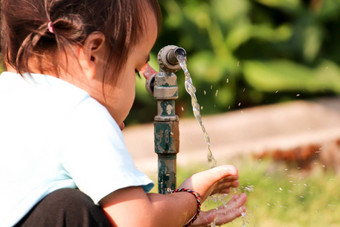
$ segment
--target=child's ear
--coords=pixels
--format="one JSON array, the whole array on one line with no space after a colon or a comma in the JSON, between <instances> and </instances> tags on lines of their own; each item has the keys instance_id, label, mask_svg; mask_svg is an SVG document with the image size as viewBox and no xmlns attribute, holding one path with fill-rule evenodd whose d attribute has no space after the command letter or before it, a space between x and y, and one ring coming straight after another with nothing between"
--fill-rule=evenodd
<instances>
[{"instance_id":1,"label":"child's ear","mask_svg":"<svg viewBox=\"0 0 340 227\"><path fill-rule=\"evenodd\" d=\"M79 57L79 61L83 70L85 74L88 79L92 79L96 77L97 73L101 73L100 70L102 70L103 66L105 62L104 60L106 48L105 47L105 35L100 32L93 32L87 37L85 41Z\"/></svg>"}]
</instances>

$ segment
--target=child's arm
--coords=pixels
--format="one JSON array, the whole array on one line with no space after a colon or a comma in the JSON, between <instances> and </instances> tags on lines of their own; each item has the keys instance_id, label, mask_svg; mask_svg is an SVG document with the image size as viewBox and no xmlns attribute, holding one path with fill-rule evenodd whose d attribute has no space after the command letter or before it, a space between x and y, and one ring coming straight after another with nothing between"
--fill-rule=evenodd
<instances>
[{"instance_id":1,"label":"child's arm","mask_svg":"<svg viewBox=\"0 0 340 227\"><path fill-rule=\"evenodd\" d=\"M148 227L161 226L181 226L195 214L197 205L193 196L188 193L176 193L168 195L156 194L151 193L147 195L141 187L130 187L128 188L122 189L112 193L101 202L102 207L109 218L113 226L127 226L131 227L138 226Z\"/></svg>"},{"instance_id":2,"label":"child's arm","mask_svg":"<svg viewBox=\"0 0 340 227\"><path fill-rule=\"evenodd\" d=\"M115 191L101 200L100 204L115 226L182 226L188 222L196 213L197 205L195 198L192 194L185 192L180 192L166 195L158 194L146 194L141 187L130 187ZM223 193L228 192L230 187L238 187L238 180L237 170L232 166L226 165L195 174L184 182L181 186L198 192L201 196L202 202L210 195L216 193ZM209 224L211 217L215 217L216 213L206 212L201 215L195 224ZM224 221L228 222L241 215L240 209L235 209L239 211L233 213L233 215L227 214L220 216L229 216L234 218L230 219ZM244 195L243 199L238 199L242 202L234 203L241 208L246 199Z\"/></svg>"}]
</instances>

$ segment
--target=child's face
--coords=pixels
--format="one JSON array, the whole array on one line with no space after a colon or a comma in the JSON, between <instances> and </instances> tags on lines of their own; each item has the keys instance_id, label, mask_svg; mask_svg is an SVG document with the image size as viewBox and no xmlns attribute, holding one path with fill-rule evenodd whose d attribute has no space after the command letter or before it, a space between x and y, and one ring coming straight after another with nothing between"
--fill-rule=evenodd
<instances>
[{"instance_id":1,"label":"child's face","mask_svg":"<svg viewBox=\"0 0 340 227\"><path fill-rule=\"evenodd\" d=\"M97 100L104 104L118 124L123 130L124 124L123 122L127 116L131 108L134 101L135 95L135 88L136 70L140 70L148 61L150 52L156 40L157 36L157 23L154 14L151 12L147 14L147 26L144 35L139 38L140 39L137 45L133 47L128 57L126 64L118 75L112 75L108 74L107 76L113 76L118 78L114 85L110 84L105 85L104 91L106 101L102 100Z\"/></svg>"}]
</instances>

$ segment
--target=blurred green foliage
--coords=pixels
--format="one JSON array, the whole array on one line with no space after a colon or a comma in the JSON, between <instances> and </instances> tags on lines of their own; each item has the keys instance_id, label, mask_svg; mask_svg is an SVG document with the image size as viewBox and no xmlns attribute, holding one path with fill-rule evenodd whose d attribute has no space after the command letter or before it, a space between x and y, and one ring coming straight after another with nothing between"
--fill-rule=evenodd
<instances>
[{"instance_id":1,"label":"blurred green foliage","mask_svg":"<svg viewBox=\"0 0 340 227\"><path fill-rule=\"evenodd\" d=\"M151 65L158 69L155 57L157 53L163 46L171 44L181 46L187 50L188 56L188 67L197 90L196 94L202 109L202 114L218 113L239 108L288 100L340 94L340 47L338 43L340 39L340 0L194 0L164 0L160 2L163 13L162 29L158 40L152 52ZM152 121L156 111L156 103L152 96L147 93L144 87L145 80L137 80L137 92L135 105L128 119L128 123ZM183 72L178 72L179 99L176 103L177 114L181 116L192 116L190 97L185 93Z\"/></svg>"}]
</instances>

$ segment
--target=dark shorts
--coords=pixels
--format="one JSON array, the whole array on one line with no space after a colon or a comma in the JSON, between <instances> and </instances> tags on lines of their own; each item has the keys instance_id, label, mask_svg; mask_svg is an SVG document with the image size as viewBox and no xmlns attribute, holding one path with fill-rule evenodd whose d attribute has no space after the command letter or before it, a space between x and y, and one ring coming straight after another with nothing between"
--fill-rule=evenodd
<instances>
[{"instance_id":1,"label":"dark shorts","mask_svg":"<svg viewBox=\"0 0 340 227\"><path fill-rule=\"evenodd\" d=\"M77 189L60 189L48 195L34 207L32 209L16 226L29 227L98 227L106 227L110 226L108 219L101 208L95 205L89 197Z\"/></svg>"}]
</instances>

